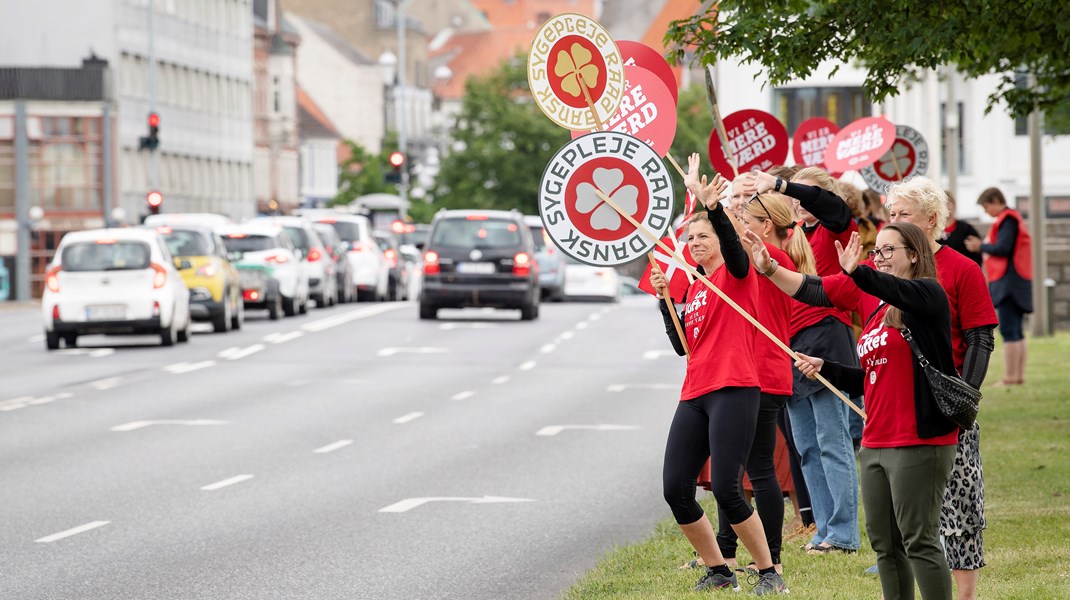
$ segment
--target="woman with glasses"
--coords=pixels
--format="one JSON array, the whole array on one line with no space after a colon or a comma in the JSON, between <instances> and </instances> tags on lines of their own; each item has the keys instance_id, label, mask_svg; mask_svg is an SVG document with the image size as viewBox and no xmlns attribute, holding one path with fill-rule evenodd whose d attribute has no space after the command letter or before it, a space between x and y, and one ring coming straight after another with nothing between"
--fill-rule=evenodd
<instances>
[{"instance_id":1,"label":"woman with glasses","mask_svg":"<svg viewBox=\"0 0 1070 600\"><path fill-rule=\"evenodd\" d=\"M856 552L861 543L858 522L858 477L850 426L850 409L831 391L795 370L793 374L793 394L787 405L794 440L800 455L802 470L810 497L816 531L804 548L810 554L824 555ZM752 172L740 176L747 178L743 190L752 194L781 193L793 199L796 213L802 221L799 228L811 246L816 275L831 275L840 271L835 243L846 243L851 233L857 229L849 208L839 195L837 182L821 169L810 167L798 170L790 183L766 173ZM845 365L856 360L849 312L827 306L794 306L789 324L791 347L805 353L820 353Z\"/></svg>"},{"instance_id":2,"label":"woman with glasses","mask_svg":"<svg viewBox=\"0 0 1070 600\"><path fill-rule=\"evenodd\" d=\"M706 565L706 572L693 589L698 590L731 588L737 591L741 588L719 549L711 523L696 500L696 479L707 458L711 456L711 488L719 507L723 508L735 531L754 558L760 576L754 593L762 595L786 592L787 587L773 565L760 516L752 511L742 496L741 480L754 438L760 402L758 370L754 359L756 328L699 280L688 289L685 311L681 318L691 351L679 403L668 434L663 471L663 493L680 528ZM712 283L751 315L758 309L758 276L751 268L748 256L719 198L727 183L718 175L708 184L698 176L699 155L690 156L686 184L707 210L696 210L687 225L688 250ZM685 354L667 308L662 309L667 332L677 354ZM660 269L654 268L649 279L655 290L668 290L668 282ZM724 352L727 346L733 349L731 357Z\"/></svg>"},{"instance_id":3,"label":"woman with glasses","mask_svg":"<svg viewBox=\"0 0 1070 600\"><path fill-rule=\"evenodd\" d=\"M872 257L874 267L858 264L860 245L856 233L845 247L838 248L842 271L863 291L879 299L878 308L868 317L857 347L861 368L801 354L796 366L809 378L819 373L852 394L865 393L867 416L859 458L867 530L875 553L885 600L913 598L915 580L925 600L951 600L952 592L951 578L940 542L940 511L945 488L954 460L959 428L940 413L923 370L916 360L905 335L912 335L924 357L944 374L956 375L951 349L950 308L946 294L936 279L936 265L928 235L913 223L891 223L880 231ZM757 255L764 249L755 243L751 250Z\"/></svg>"}]
</instances>

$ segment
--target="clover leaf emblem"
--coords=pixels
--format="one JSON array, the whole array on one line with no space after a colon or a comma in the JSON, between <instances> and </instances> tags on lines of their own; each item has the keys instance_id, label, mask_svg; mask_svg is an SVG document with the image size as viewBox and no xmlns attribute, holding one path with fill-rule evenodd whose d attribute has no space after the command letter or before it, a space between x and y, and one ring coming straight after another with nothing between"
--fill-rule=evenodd
<instances>
[{"instance_id":1,"label":"clover leaf emblem","mask_svg":"<svg viewBox=\"0 0 1070 600\"><path fill-rule=\"evenodd\" d=\"M621 217L614 208L605 203L598 195L597 191L601 191L630 216L638 211L638 188L633 185L621 185L624 180L624 172L619 169L596 168L592 174L593 183L583 182L577 186L576 210L589 216L591 227L597 230L617 230L621 225Z\"/></svg>"},{"instance_id":2,"label":"clover leaf emblem","mask_svg":"<svg viewBox=\"0 0 1070 600\"><path fill-rule=\"evenodd\" d=\"M596 65L591 64L592 56L591 52L578 43L573 43L569 51L561 50L558 55L558 59L555 66L555 73L558 77L562 77L561 89L575 97L579 97L582 92L580 84L580 77L588 89L593 88L598 82L599 69Z\"/></svg>"}]
</instances>

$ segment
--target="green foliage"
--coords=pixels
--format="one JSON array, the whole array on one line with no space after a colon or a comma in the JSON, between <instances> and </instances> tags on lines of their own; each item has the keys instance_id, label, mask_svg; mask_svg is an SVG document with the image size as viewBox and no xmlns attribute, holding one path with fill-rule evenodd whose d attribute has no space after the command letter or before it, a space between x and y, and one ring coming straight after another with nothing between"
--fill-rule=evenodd
<instances>
[{"instance_id":1,"label":"green foliage","mask_svg":"<svg viewBox=\"0 0 1070 600\"><path fill-rule=\"evenodd\" d=\"M397 193L397 185L385 183L384 177L392 168L389 163L389 154L397 149L396 133L390 132L384 137L379 155L371 154L359 144L349 140L344 141L349 150L349 158L340 165L339 171L338 192L328 205L332 206L347 205L360 196L376 193Z\"/></svg>"},{"instance_id":2,"label":"green foliage","mask_svg":"<svg viewBox=\"0 0 1070 600\"><path fill-rule=\"evenodd\" d=\"M688 157L692 153L697 152L702 156L701 167L702 172L712 176L713 171L708 158L708 144L710 135L713 130L713 120L704 87L699 84L680 89L677 105L677 127L670 153L682 169L686 170ZM665 159L666 167L674 176L673 181L677 215L682 212L686 191L682 179L669 161Z\"/></svg>"},{"instance_id":3,"label":"green foliage","mask_svg":"<svg viewBox=\"0 0 1070 600\"><path fill-rule=\"evenodd\" d=\"M518 209L527 214L538 214L537 198L542 172L554 153L570 139L569 133L549 120L534 103L528 85L526 71L526 57L518 56L485 77L472 78L467 82L462 108L450 133L455 148L442 160L441 170L431 193L435 210L441 208Z\"/></svg>"},{"instance_id":4,"label":"green foliage","mask_svg":"<svg viewBox=\"0 0 1070 600\"><path fill-rule=\"evenodd\" d=\"M1047 114L1070 95L1070 4L1063 0L952 0L941 2L916 2L908 0L763 0L722 0L715 9L671 24L664 40L679 49L671 57L678 62L685 58L684 48L692 48L705 64L719 59L741 58L743 63L758 63L764 68L770 85L781 85L810 75L826 60L855 61L868 72L864 85L868 95L877 102L896 94L925 70L951 64L970 78L994 73L1000 78L996 90L989 98L988 111L997 103L1005 103L1012 116L1026 115L1035 105ZM1015 86L1015 70L1034 73L1037 86L1029 90Z\"/></svg>"}]
</instances>

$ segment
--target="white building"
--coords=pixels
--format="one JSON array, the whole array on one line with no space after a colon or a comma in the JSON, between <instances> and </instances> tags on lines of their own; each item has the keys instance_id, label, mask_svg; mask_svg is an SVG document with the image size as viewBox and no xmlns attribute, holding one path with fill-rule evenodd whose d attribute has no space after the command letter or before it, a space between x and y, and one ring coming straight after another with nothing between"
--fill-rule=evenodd
<instances>
[{"instance_id":1,"label":"white building","mask_svg":"<svg viewBox=\"0 0 1070 600\"><path fill-rule=\"evenodd\" d=\"M148 6L152 6L153 51L155 59L155 110L160 117L156 188L164 194L164 212L205 211L225 213L238 218L251 215L254 208L252 185L253 123L253 14L251 0L190 1L186 0L36 0L32 2L6 2L0 25L0 66L77 66L90 52L109 62L114 74L113 86L117 127L116 201L132 217L145 212L145 195L152 187L152 152L139 149L139 138L147 135L152 86L148 56Z\"/></svg>"}]
</instances>

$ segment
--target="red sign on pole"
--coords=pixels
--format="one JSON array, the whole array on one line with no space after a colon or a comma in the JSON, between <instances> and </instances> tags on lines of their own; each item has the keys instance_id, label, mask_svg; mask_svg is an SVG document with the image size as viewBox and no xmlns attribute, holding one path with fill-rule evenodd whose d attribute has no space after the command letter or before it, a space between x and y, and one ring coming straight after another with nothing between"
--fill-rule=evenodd
<instances>
[{"instance_id":1,"label":"red sign on pole","mask_svg":"<svg viewBox=\"0 0 1070 600\"><path fill-rule=\"evenodd\" d=\"M765 171L774 166L783 164L787 157L789 144L786 128L773 114L753 109L745 109L729 115L723 120L729 144L739 164L738 171L742 173L756 167L760 170ZM724 176L732 173L732 168L715 130L709 139L709 153L710 161L715 170Z\"/></svg>"},{"instance_id":2,"label":"red sign on pole","mask_svg":"<svg viewBox=\"0 0 1070 600\"><path fill-rule=\"evenodd\" d=\"M824 160L827 170L841 172L852 170L859 170L872 164L888 151L895 142L895 126L884 117L868 117L854 121L838 132L826 150Z\"/></svg>"},{"instance_id":3,"label":"red sign on pole","mask_svg":"<svg viewBox=\"0 0 1070 600\"><path fill-rule=\"evenodd\" d=\"M644 68L633 66L625 66L625 90L617 113L605 122L607 130L625 133L641 140L653 148L659 156L667 155L675 136L677 121L676 105L669 91L659 77ZM574 139L588 132L573 130L571 135Z\"/></svg>"},{"instance_id":4,"label":"red sign on pole","mask_svg":"<svg viewBox=\"0 0 1070 600\"><path fill-rule=\"evenodd\" d=\"M801 122L795 132L792 142L792 153L796 165L808 167L815 166L825 169L824 157L827 147L839 130L838 126L830 120L822 117L814 117Z\"/></svg>"},{"instance_id":5,"label":"red sign on pole","mask_svg":"<svg viewBox=\"0 0 1070 600\"><path fill-rule=\"evenodd\" d=\"M639 42L617 40L617 46L621 56L624 66L638 66L654 73L665 85L672 96L674 105L678 100L678 86L675 74L662 55L648 46Z\"/></svg>"}]
</instances>

